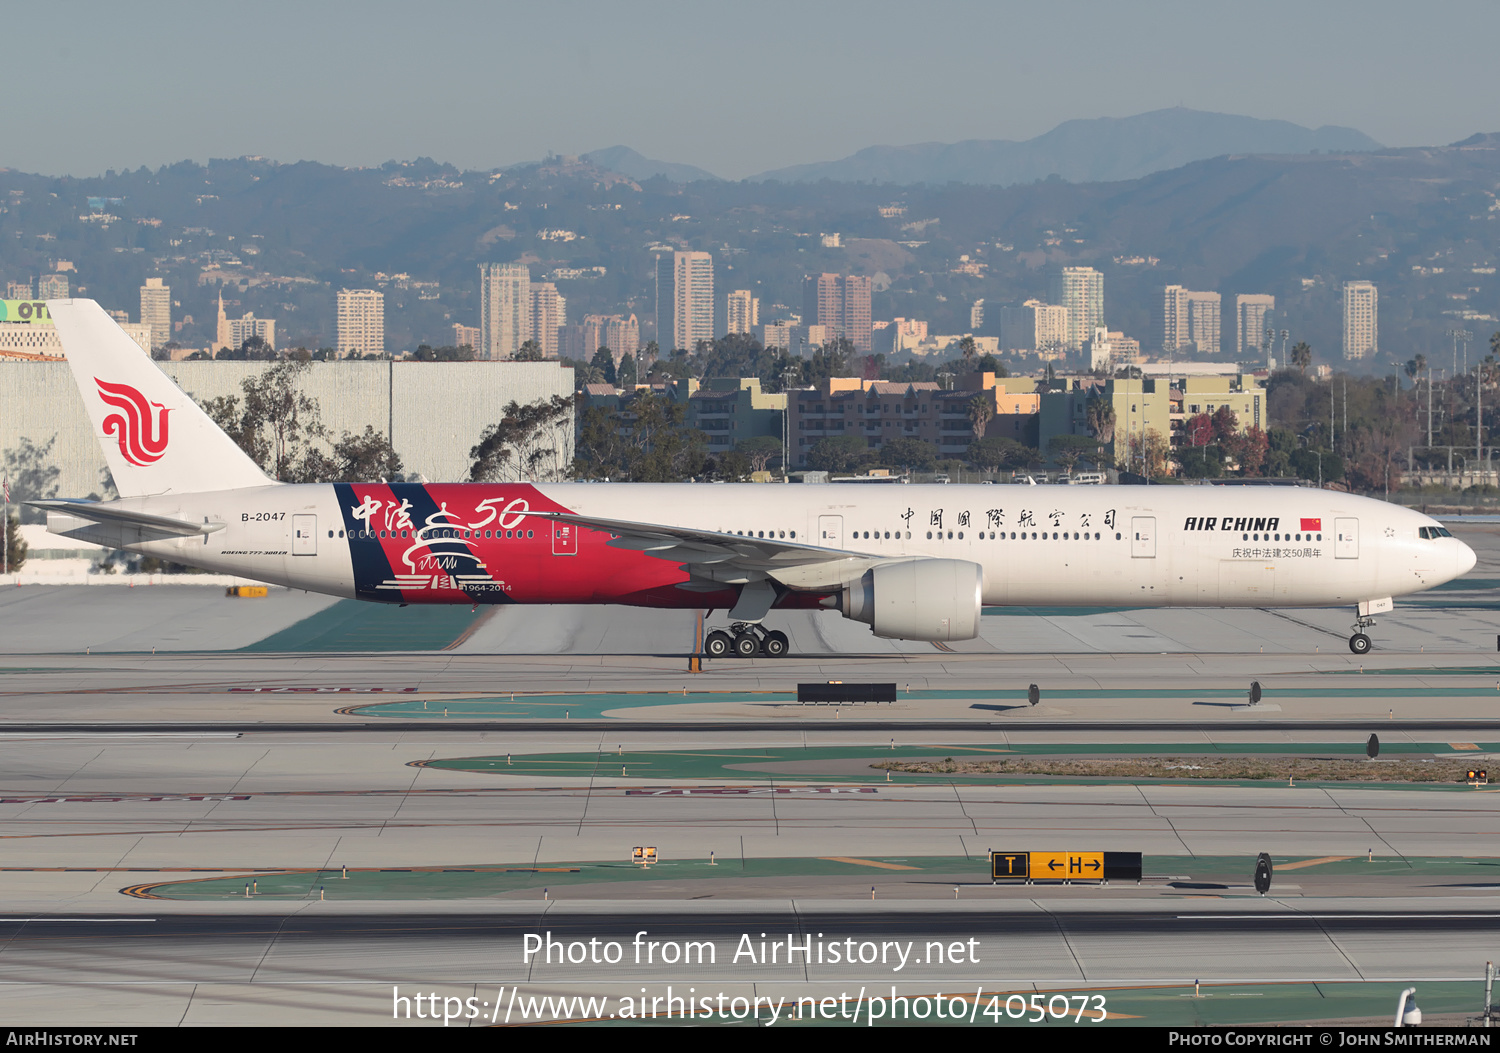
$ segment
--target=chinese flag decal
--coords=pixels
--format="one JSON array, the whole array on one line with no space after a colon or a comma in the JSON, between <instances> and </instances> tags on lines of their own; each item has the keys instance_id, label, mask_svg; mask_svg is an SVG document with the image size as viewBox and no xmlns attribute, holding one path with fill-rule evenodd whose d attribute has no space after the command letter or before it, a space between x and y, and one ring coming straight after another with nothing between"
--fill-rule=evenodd
<instances>
[{"instance_id":1,"label":"chinese flag decal","mask_svg":"<svg viewBox=\"0 0 1500 1053\"><path fill-rule=\"evenodd\" d=\"M1304 532L1319 532L1322 530L1321 523L1321 518L1302 518L1300 529Z\"/></svg>"}]
</instances>

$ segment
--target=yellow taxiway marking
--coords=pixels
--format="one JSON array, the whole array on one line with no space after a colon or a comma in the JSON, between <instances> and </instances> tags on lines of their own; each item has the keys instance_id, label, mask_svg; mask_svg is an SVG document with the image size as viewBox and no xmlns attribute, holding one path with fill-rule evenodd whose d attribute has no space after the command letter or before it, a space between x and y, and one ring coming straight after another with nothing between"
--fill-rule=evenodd
<instances>
[{"instance_id":1,"label":"yellow taxiway marking","mask_svg":"<svg viewBox=\"0 0 1500 1053\"><path fill-rule=\"evenodd\" d=\"M818 857L824 860L891 870L919 870L923 868L912 866L846 857Z\"/></svg>"},{"instance_id":2,"label":"yellow taxiway marking","mask_svg":"<svg viewBox=\"0 0 1500 1053\"><path fill-rule=\"evenodd\" d=\"M910 748L941 749L952 749L956 751L1002 753L1013 753L1018 752L1013 749L964 746L953 746L925 745Z\"/></svg>"},{"instance_id":3,"label":"yellow taxiway marking","mask_svg":"<svg viewBox=\"0 0 1500 1053\"><path fill-rule=\"evenodd\" d=\"M1276 871L1299 869L1334 862L1358 858L1357 856L1330 856L1301 861L1294 863L1276 865Z\"/></svg>"},{"instance_id":4,"label":"yellow taxiway marking","mask_svg":"<svg viewBox=\"0 0 1500 1053\"><path fill-rule=\"evenodd\" d=\"M1479 749L1479 745L1472 743L1449 743L1450 749L1457 750L1470 751Z\"/></svg>"}]
</instances>

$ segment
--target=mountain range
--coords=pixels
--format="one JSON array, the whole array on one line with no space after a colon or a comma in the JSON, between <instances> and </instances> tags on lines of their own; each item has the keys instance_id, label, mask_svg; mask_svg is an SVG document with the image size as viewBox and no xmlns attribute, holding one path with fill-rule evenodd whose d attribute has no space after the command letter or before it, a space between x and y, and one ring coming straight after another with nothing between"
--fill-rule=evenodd
<instances>
[{"instance_id":1,"label":"mountain range","mask_svg":"<svg viewBox=\"0 0 1500 1053\"><path fill-rule=\"evenodd\" d=\"M821 181L943 185L949 183L994 186L1023 184L1055 177L1071 183L1126 181L1216 156L1253 154L1286 155L1363 152L1381 149L1381 144L1356 129L1332 126L1311 129L1289 122L1175 107L1122 118L1068 120L1043 135L1025 141L987 140L870 147L842 159L787 167L761 172L749 180L797 183ZM650 159L623 145L582 155L590 162L637 180L659 176L680 183L719 178L699 167Z\"/></svg>"}]
</instances>

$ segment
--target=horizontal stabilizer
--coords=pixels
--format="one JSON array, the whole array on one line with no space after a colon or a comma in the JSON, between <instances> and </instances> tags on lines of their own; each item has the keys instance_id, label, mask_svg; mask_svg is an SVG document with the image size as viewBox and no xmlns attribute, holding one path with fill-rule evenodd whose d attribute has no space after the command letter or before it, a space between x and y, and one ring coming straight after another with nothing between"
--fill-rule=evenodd
<instances>
[{"instance_id":1,"label":"horizontal stabilizer","mask_svg":"<svg viewBox=\"0 0 1500 1053\"><path fill-rule=\"evenodd\" d=\"M124 509L105 503L64 499L27 501L27 504L50 512L63 514L99 523L133 526L164 534L180 537L206 535L225 528L224 522L193 523L177 519Z\"/></svg>"}]
</instances>

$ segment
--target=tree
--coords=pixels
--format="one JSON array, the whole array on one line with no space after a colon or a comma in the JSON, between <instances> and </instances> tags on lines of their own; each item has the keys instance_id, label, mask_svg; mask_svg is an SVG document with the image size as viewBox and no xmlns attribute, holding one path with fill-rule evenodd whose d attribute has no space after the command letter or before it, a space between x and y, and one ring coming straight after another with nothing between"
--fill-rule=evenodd
<instances>
[{"instance_id":1,"label":"tree","mask_svg":"<svg viewBox=\"0 0 1500 1053\"><path fill-rule=\"evenodd\" d=\"M1309 367L1313 357L1312 348L1305 342L1299 342L1290 349L1290 363L1304 375Z\"/></svg>"},{"instance_id":2,"label":"tree","mask_svg":"<svg viewBox=\"0 0 1500 1053\"><path fill-rule=\"evenodd\" d=\"M1404 372L1413 382L1414 391L1417 387L1417 379L1426 367L1426 360L1425 355L1418 354L1412 359L1407 361L1404 367Z\"/></svg>"},{"instance_id":3,"label":"tree","mask_svg":"<svg viewBox=\"0 0 1500 1053\"><path fill-rule=\"evenodd\" d=\"M920 439L902 436L882 443L878 456L880 460L893 466L911 471L928 472L934 469L940 452L934 444Z\"/></svg>"},{"instance_id":4,"label":"tree","mask_svg":"<svg viewBox=\"0 0 1500 1053\"><path fill-rule=\"evenodd\" d=\"M1157 429L1146 429L1144 436L1134 434L1127 436L1127 463L1121 466L1128 471L1138 470L1144 475L1150 477L1158 477L1166 474L1170 456L1170 445Z\"/></svg>"},{"instance_id":5,"label":"tree","mask_svg":"<svg viewBox=\"0 0 1500 1053\"><path fill-rule=\"evenodd\" d=\"M244 340L238 348L221 348L216 357L221 360L266 361L275 360L277 356L275 351L261 336L253 335Z\"/></svg>"},{"instance_id":6,"label":"tree","mask_svg":"<svg viewBox=\"0 0 1500 1053\"><path fill-rule=\"evenodd\" d=\"M972 371L978 354L977 345L972 335L966 335L960 339L958 345L963 361L965 370Z\"/></svg>"},{"instance_id":7,"label":"tree","mask_svg":"<svg viewBox=\"0 0 1500 1053\"><path fill-rule=\"evenodd\" d=\"M590 362L591 366L602 374L606 382L613 386L616 382L616 370L612 352L607 346L600 346L596 351Z\"/></svg>"},{"instance_id":8,"label":"tree","mask_svg":"<svg viewBox=\"0 0 1500 1053\"><path fill-rule=\"evenodd\" d=\"M1085 436L1066 434L1052 436L1048 443L1048 450L1052 460L1069 473L1080 460L1086 457L1097 457L1098 444L1095 440Z\"/></svg>"},{"instance_id":9,"label":"tree","mask_svg":"<svg viewBox=\"0 0 1500 1053\"><path fill-rule=\"evenodd\" d=\"M1010 375L1005 365L992 354L987 353L978 360L976 367L977 371L993 373L998 378L1004 378Z\"/></svg>"},{"instance_id":10,"label":"tree","mask_svg":"<svg viewBox=\"0 0 1500 1053\"><path fill-rule=\"evenodd\" d=\"M1116 410L1113 400L1095 395L1088 400L1086 406L1086 424L1096 441L1096 456L1102 454L1103 447L1111 444L1114 440L1117 418Z\"/></svg>"},{"instance_id":11,"label":"tree","mask_svg":"<svg viewBox=\"0 0 1500 1053\"><path fill-rule=\"evenodd\" d=\"M34 443L30 438L22 436L18 447L6 450L4 454L4 478L10 482L12 503L20 505L27 501L57 498L60 469L53 462L53 448L57 438L55 434L43 444ZM42 523L46 516L41 510L22 506L18 511L22 522Z\"/></svg>"},{"instance_id":12,"label":"tree","mask_svg":"<svg viewBox=\"0 0 1500 1053\"><path fill-rule=\"evenodd\" d=\"M685 480L697 476L703 470L705 457L702 434L686 427L686 406L665 396L646 391L637 395L628 405L628 412L632 415L631 432L637 455L631 477L642 482L668 482Z\"/></svg>"},{"instance_id":13,"label":"tree","mask_svg":"<svg viewBox=\"0 0 1500 1053\"><path fill-rule=\"evenodd\" d=\"M12 513L6 517L5 530L5 540L7 564L9 572L14 572L22 568L27 560L28 546L20 534L20 519L18 514Z\"/></svg>"},{"instance_id":14,"label":"tree","mask_svg":"<svg viewBox=\"0 0 1500 1053\"><path fill-rule=\"evenodd\" d=\"M803 383L814 385L823 380L835 377L848 376L849 360L854 351L853 343L842 337L818 347L804 363Z\"/></svg>"},{"instance_id":15,"label":"tree","mask_svg":"<svg viewBox=\"0 0 1500 1053\"><path fill-rule=\"evenodd\" d=\"M403 467L388 438L368 425L361 436L346 432L330 446L325 445L327 436L318 402L301 390L301 382L311 367L306 361L283 360L257 376L247 377L240 383L244 397L220 396L199 404L215 423L269 475L281 482L301 483L390 479L399 475Z\"/></svg>"},{"instance_id":16,"label":"tree","mask_svg":"<svg viewBox=\"0 0 1500 1053\"><path fill-rule=\"evenodd\" d=\"M980 439L970 444L967 454L969 460L975 467L985 471L1000 469L1014 471L1038 466L1042 459L1037 449L1006 437L990 437Z\"/></svg>"},{"instance_id":17,"label":"tree","mask_svg":"<svg viewBox=\"0 0 1500 1053\"><path fill-rule=\"evenodd\" d=\"M617 381L619 386L628 390L634 388L637 382L637 365L634 355L627 351L622 357L617 372Z\"/></svg>"},{"instance_id":18,"label":"tree","mask_svg":"<svg viewBox=\"0 0 1500 1053\"><path fill-rule=\"evenodd\" d=\"M577 446L571 474L574 478L650 482L682 481L699 476L706 469L703 436L686 426L686 406L648 390L641 390L614 411L598 406L586 408L578 430Z\"/></svg>"},{"instance_id":19,"label":"tree","mask_svg":"<svg viewBox=\"0 0 1500 1053\"><path fill-rule=\"evenodd\" d=\"M1262 475L1269 451L1269 440L1267 434L1262 429L1252 426L1243 433L1232 436L1228 445L1230 454L1238 464L1242 475L1248 477L1257 477Z\"/></svg>"},{"instance_id":20,"label":"tree","mask_svg":"<svg viewBox=\"0 0 1500 1053\"><path fill-rule=\"evenodd\" d=\"M407 356L409 361L434 362L474 361L476 356L472 345L465 344L456 346L448 345L434 348L426 344L421 344Z\"/></svg>"},{"instance_id":21,"label":"tree","mask_svg":"<svg viewBox=\"0 0 1500 1053\"><path fill-rule=\"evenodd\" d=\"M781 440L772 436L761 435L742 441L735 446L735 450L748 458L752 471L764 471L768 469L772 461L780 460L783 452Z\"/></svg>"},{"instance_id":22,"label":"tree","mask_svg":"<svg viewBox=\"0 0 1500 1053\"><path fill-rule=\"evenodd\" d=\"M727 482L744 482L753 470L751 462L738 448L732 448L718 453L704 463L702 471L709 479Z\"/></svg>"},{"instance_id":23,"label":"tree","mask_svg":"<svg viewBox=\"0 0 1500 1053\"><path fill-rule=\"evenodd\" d=\"M852 472L864 464L868 458L869 452L868 445L863 437L851 435L819 439L810 447L806 459L807 467L812 470L835 472Z\"/></svg>"},{"instance_id":24,"label":"tree","mask_svg":"<svg viewBox=\"0 0 1500 1053\"><path fill-rule=\"evenodd\" d=\"M534 339L527 339L512 357L514 361L525 361L532 362L544 360L543 350L539 342Z\"/></svg>"},{"instance_id":25,"label":"tree","mask_svg":"<svg viewBox=\"0 0 1500 1053\"><path fill-rule=\"evenodd\" d=\"M333 444L332 453L324 470L318 472L319 482L351 482L379 480L389 481L399 477L403 469L401 460L392 447L388 437L367 424L363 435L356 435L346 432L339 441Z\"/></svg>"},{"instance_id":26,"label":"tree","mask_svg":"<svg viewBox=\"0 0 1500 1053\"><path fill-rule=\"evenodd\" d=\"M1218 431L1216 425L1217 412L1213 417L1203 412L1192 417L1186 422L1183 432L1187 445L1179 451L1178 462L1185 477L1194 478L1212 478L1222 474L1225 449L1223 443L1218 441Z\"/></svg>"},{"instance_id":27,"label":"tree","mask_svg":"<svg viewBox=\"0 0 1500 1053\"><path fill-rule=\"evenodd\" d=\"M976 440L982 439L989 422L995 415L995 400L988 391L977 395L968 402L969 421Z\"/></svg>"},{"instance_id":28,"label":"tree","mask_svg":"<svg viewBox=\"0 0 1500 1053\"><path fill-rule=\"evenodd\" d=\"M572 396L559 395L524 405L512 400L505 408L502 420L482 431L480 442L469 451L471 459L470 480L476 482L513 481L543 482L560 481L568 474L563 454L567 433L573 428L574 408Z\"/></svg>"},{"instance_id":29,"label":"tree","mask_svg":"<svg viewBox=\"0 0 1500 1053\"><path fill-rule=\"evenodd\" d=\"M281 482L312 482L318 465L309 463L310 442L326 435L317 402L301 390L300 384L311 366L304 362L284 361L273 366L258 377L246 377L241 384L245 398L240 423L240 444L264 470Z\"/></svg>"}]
</instances>

